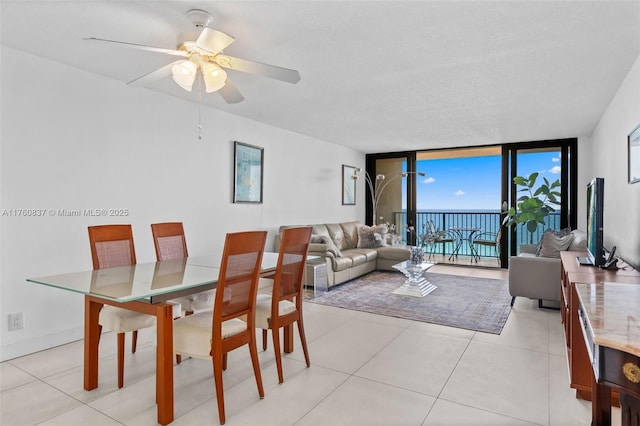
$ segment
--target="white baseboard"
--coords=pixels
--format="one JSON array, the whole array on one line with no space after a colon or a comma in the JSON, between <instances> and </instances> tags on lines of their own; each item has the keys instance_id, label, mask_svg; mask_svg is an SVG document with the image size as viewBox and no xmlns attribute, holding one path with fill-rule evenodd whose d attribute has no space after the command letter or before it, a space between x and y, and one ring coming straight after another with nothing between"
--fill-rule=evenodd
<instances>
[{"instance_id":1,"label":"white baseboard","mask_svg":"<svg viewBox=\"0 0 640 426\"><path fill-rule=\"evenodd\" d=\"M31 338L5 345L0 345L0 361L4 361L44 350L82 339L84 338L84 327L77 327L71 329L59 331L59 332Z\"/></svg>"}]
</instances>

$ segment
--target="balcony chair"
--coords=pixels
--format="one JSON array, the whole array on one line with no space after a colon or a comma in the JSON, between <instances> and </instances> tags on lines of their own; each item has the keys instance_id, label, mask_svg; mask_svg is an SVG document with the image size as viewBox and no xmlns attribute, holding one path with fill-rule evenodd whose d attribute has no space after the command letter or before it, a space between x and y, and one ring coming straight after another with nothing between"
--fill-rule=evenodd
<instances>
[{"instance_id":1,"label":"balcony chair","mask_svg":"<svg viewBox=\"0 0 640 426\"><path fill-rule=\"evenodd\" d=\"M227 353L244 345L248 345L260 400L264 397L264 393L257 351L255 329L255 311L258 282L267 231L227 233L220 269L213 310L199 312L174 320L174 351L178 354L212 361L220 425L225 423L224 392L222 374Z\"/></svg>"},{"instance_id":2,"label":"balcony chair","mask_svg":"<svg viewBox=\"0 0 640 426\"><path fill-rule=\"evenodd\" d=\"M303 285L302 281L312 229L311 227L300 227L296 228L287 228L282 231L279 255L274 279L262 278L261 281L272 281L272 295L258 294L256 308L256 328L262 328L263 351L267 349L267 330L271 328L279 382L283 384L282 360L280 348L280 328L290 326L295 322L297 326L307 367L309 367L310 363L303 323L302 307L303 303Z\"/></svg>"},{"instance_id":3,"label":"balcony chair","mask_svg":"<svg viewBox=\"0 0 640 426\"><path fill-rule=\"evenodd\" d=\"M456 238L451 232L442 230L443 231L439 231L432 220L428 220L428 226L429 228L425 234L421 236L421 240L423 249L429 251L429 259L435 254L436 244L442 244L443 250L447 243L451 243L453 244L457 242Z\"/></svg>"},{"instance_id":4,"label":"balcony chair","mask_svg":"<svg viewBox=\"0 0 640 426\"><path fill-rule=\"evenodd\" d=\"M497 233L493 232L485 232L478 234L474 237L472 241L474 246L487 247L493 247L495 251L495 255L499 266L501 266L500 251L501 228ZM478 261L478 257L476 257L476 262Z\"/></svg>"},{"instance_id":5,"label":"balcony chair","mask_svg":"<svg viewBox=\"0 0 640 426\"><path fill-rule=\"evenodd\" d=\"M105 225L88 227L89 237L92 257L93 269L101 269L136 264L136 258L131 225ZM118 388L122 388L124 381L124 362L125 332L132 332L132 343L131 352L135 354L137 347L138 330L155 325L155 317L105 304L99 312L99 323L100 331L105 330L117 332L117 352ZM173 303L173 310L174 318L181 315L181 305Z\"/></svg>"}]
</instances>

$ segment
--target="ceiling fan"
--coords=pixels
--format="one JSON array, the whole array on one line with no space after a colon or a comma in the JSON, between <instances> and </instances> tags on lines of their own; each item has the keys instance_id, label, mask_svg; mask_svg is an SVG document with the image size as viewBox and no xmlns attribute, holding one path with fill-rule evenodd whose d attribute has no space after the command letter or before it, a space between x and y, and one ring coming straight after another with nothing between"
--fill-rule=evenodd
<instances>
[{"instance_id":1,"label":"ceiling fan","mask_svg":"<svg viewBox=\"0 0 640 426\"><path fill-rule=\"evenodd\" d=\"M296 84L300 79L298 71L239 58L223 54L223 50L235 41L234 38L220 31L208 28L213 19L212 15L203 10L193 9L186 13L187 19L195 25L198 30L179 34L177 42L177 49L168 49L142 45L138 44L91 37L84 40L105 43L113 43L131 48L173 55L182 58L127 83L131 85L142 85L172 75L173 79L179 86L188 91L192 91L194 82L199 78L204 82L205 91L209 93L217 91L227 103L238 103L245 99L228 77L225 68L257 75Z\"/></svg>"}]
</instances>

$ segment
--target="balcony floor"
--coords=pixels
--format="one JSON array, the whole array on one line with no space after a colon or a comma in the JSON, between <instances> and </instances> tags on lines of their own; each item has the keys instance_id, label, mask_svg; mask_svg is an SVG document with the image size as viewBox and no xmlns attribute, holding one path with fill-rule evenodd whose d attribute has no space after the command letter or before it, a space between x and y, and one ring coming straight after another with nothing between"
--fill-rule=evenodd
<instances>
[{"instance_id":1,"label":"balcony floor","mask_svg":"<svg viewBox=\"0 0 640 426\"><path fill-rule=\"evenodd\" d=\"M500 268L500 265L498 259L494 257L493 258L487 257L481 257L478 261L472 260L471 256L462 255L454 257L450 260L448 255L435 254L430 257L428 254L425 257L427 261L436 263L441 264L449 264L459 266L469 266L487 268Z\"/></svg>"}]
</instances>

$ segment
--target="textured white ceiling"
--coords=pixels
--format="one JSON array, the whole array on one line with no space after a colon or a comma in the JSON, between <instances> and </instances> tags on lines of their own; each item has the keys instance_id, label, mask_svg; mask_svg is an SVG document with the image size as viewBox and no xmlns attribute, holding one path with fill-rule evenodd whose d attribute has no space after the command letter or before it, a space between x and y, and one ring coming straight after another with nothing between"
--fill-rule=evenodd
<instances>
[{"instance_id":1,"label":"textured white ceiling","mask_svg":"<svg viewBox=\"0 0 640 426\"><path fill-rule=\"evenodd\" d=\"M215 1L1 0L1 44L114 79L127 82L175 60L172 56L83 41L84 37L96 37L175 49L176 34L194 29L183 14L192 7L207 10L215 16L211 27L232 35L237 41L225 50L226 54L299 70L302 80L295 85L231 71L229 75L247 100L228 106L217 93L205 96L208 106L365 152L382 152L561 138L590 134L640 52L640 1L440 1ZM197 94L183 91L169 77L138 90L153 90L198 102Z\"/></svg>"}]
</instances>

